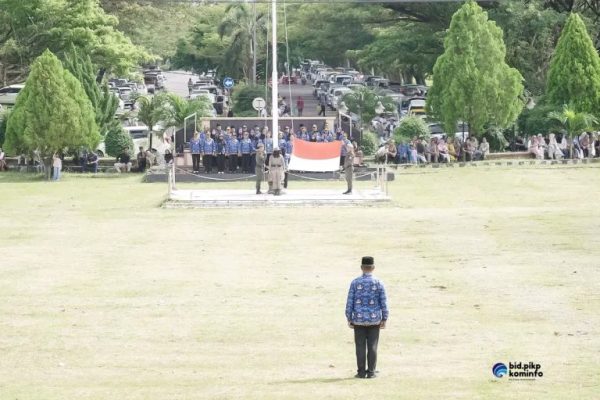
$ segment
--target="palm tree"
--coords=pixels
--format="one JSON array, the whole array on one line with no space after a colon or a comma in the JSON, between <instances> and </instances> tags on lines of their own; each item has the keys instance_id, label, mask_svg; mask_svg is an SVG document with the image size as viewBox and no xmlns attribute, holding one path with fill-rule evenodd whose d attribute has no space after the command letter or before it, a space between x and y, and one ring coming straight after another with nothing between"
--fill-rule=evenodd
<instances>
[{"instance_id":1,"label":"palm tree","mask_svg":"<svg viewBox=\"0 0 600 400\"><path fill-rule=\"evenodd\" d=\"M562 111L554 111L549 113L548 117L559 122L566 131L571 140L570 153L572 156L573 152L573 144L572 139L574 135L578 136L584 132L592 129L600 123L595 116L589 113L582 112L578 112L569 106L564 104Z\"/></svg>"},{"instance_id":2,"label":"palm tree","mask_svg":"<svg viewBox=\"0 0 600 400\"><path fill-rule=\"evenodd\" d=\"M250 77L253 83L256 77L256 64L255 64L257 48L253 35L266 34L266 14L262 12L256 14L243 4L233 4L228 6L227 5L225 17L218 27L218 33L221 39L225 36L230 37L229 46L224 55L225 60L236 69L240 70L247 81Z\"/></svg>"},{"instance_id":3,"label":"palm tree","mask_svg":"<svg viewBox=\"0 0 600 400\"><path fill-rule=\"evenodd\" d=\"M165 93L160 93L151 97L147 96L139 96L136 100L139 105L139 109L137 117L139 121L146 125L148 127L150 134L149 146L152 150L152 141L154 134L153 129L158 123L167 119L168 115L168 95Z\"/></svg>"},{"instance_id":4,"label":"palm tree","mask_svg":"<svg viewBox=\"0 0 600 400\"><path fill-rule=\"evenodd\" d=\"M184 126L186 118L196 113L198 117L211 117L212 104L204 97L199 97L193 100L186 100L175 94L169 93L167 96L166 119L166 127L182 128Z\"/></svg>"}]
</instances>

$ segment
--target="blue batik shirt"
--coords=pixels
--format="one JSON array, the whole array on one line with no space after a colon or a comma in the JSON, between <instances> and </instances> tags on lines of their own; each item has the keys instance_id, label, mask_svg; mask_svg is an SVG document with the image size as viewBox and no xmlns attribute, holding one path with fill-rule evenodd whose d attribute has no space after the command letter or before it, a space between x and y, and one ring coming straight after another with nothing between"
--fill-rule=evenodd
<instances>
[{"instance_id":1,"label":"blue batik shirt","mask_svg":"<svg viewBox=\"0 0 600 400\"><path fill-rule=\"evenodd\" d=\"M273 144L273 138L266 138L264 139L265 145L265 150L267 154L272 154L274 145Z\"/></svg>"},{"instance_id":2,"label":"blue batik shirt","mask_svg":"<svg viewBox=\"0 0 600 400\"><path fill-rule=\"evenodd\" d=\"M379 325L383 319L387 321L389 314L385 289L383 283L376 278L371 274L365 274L353 280L350 286L347 299L345 314L348 321L355 325L361 325L365 326L374 325Z\"/></svg>"},{"instance_id":3,"label":"blue batik shirt","mask_svg":"<svg viewBox=\"0 0 600 400\"><path fill-rule=\"evenodd\" d=\"M254 151L254 147L252 142L249 138L247 139L242 139L239 143L239 149L242 154L250 154Z\"/></svg>"},{"instance_id":4,"label":"blue batik shirt","mask_svg":"<svg viewBox=\"0 0 600 400\"><path fill-rule=\"evenodd\" d=\"M226 152L229 156L229 154L237 155L239 150L239 144L237 139L233 135L226 143Z\"/></svg>"},{"instance_id":5,"label":"blue batik shirt","mask_svg":"<svg viewBox=\"0 0 600 400\"><path fill-rule=\"evenodd\" d=\"M203 145L203 149L202 153L211 155L215 153L216 149L216 144L214 140L210 138L208 138L204 141Z\"/></svg>"},{"instance_id":6,"label":"blue batik shirt","mask_svg":"<svg viewBox=\"0 0 600 400\"><path fill-rule=\"evenodd\" d=\"M201 138L196 139L192 138L190 141L190 150L192 154L197 154L201 153L202 143L200 139Z\"/></svg>"}]
</instances>

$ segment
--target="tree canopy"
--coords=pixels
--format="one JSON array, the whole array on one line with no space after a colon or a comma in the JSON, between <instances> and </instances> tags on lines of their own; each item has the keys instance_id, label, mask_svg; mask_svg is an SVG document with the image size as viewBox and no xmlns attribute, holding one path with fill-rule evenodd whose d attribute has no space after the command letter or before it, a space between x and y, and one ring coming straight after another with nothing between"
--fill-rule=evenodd
<instances>
[{"instance_id":1,"label":"tree canopy","mask_svg":"<svg viewBox=\"0 0 600 400\"><path fill-rule=\"evenodd\" d=\"M517 70L507 65L505 61L506 53L502 31L473 0L469 0L454 15L444 42L445 53L438 58L434 70L434 81L428 96L427 105L431 115L439 118L448 132L453 132L458 121L468 122L471 133L481 133L487 124L502 128L506 127L516 120L523 108L521 96L523 92L522 77Z\"/></svg>"},{"instance_id":2,"label":"tree canopy","mask_svg":"<svg viewBox=\"0 0 600 400\"><path fill-rule=\"evenodd\" d=\"M8 121L5 146L8 152L14 154L39 152L40 156L48 163L53 153L80 147L95 148L100 140L92 106L80 83L68 70L64 69L59 59L47 49L43 54L34 61L30 74L18 98Z\"/></svg>"},{"instance_id":3,"label":"tree canopy","mask_svg":"<svg viewBox=\"0 0 600 400\"><path fill-rule=\"evenodd\" d=\"M545 100L550 104L557 105L570 105L578 112L592 113L600 116L600 58L587 31L586 27L578 14L574 13L569 16L561 35L552 59L548 75L548 80Z\"/></svg>"}]
</instances>

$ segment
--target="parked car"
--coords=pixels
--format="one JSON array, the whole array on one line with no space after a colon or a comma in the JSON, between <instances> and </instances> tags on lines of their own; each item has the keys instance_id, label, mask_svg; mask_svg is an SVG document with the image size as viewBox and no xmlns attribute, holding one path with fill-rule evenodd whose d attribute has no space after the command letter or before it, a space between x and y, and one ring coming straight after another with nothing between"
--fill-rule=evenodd
<instances>
[{"instance_id":1,"label":"parked car","mask_svg":"<svg viewBox=\"0 0 600 400\"><path fill-rule=\"evenodd\" d=\"M120 87L118 88L119 92L119 97L124 103L125 107L130 107L134 104L133 97L133 93L132 89L128 86L123 86L125 87Z\"/></svg>"},{"instance_id":2,"label":"parked car","mask_svg":"<svg viewBox=\"0 0 600 400\"><path fill-rule=\"evenodd\" d=\"M17 84L11 85L0 89L0 104L5 105L13 106L16 102L17 97L20 91L24 88L24 84Z\"/></svg>"}]
</instances>

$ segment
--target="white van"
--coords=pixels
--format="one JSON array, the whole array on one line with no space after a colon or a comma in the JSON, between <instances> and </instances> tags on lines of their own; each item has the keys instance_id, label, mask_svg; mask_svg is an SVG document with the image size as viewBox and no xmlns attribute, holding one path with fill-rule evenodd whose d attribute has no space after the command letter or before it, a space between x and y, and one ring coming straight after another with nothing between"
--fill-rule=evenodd
<instances>
[{"instance_id":1,"label":"white van","mask_svg":"<svg viewBox=\"0 0 600 400\"><path fill-rule=\"evenodd\" d=\"M17 84L11 85L0 89L0 104L6 105L13 106L16 102L17 97L20 91L24 88L25 84Z\"/></svg>"}]
</instances>

